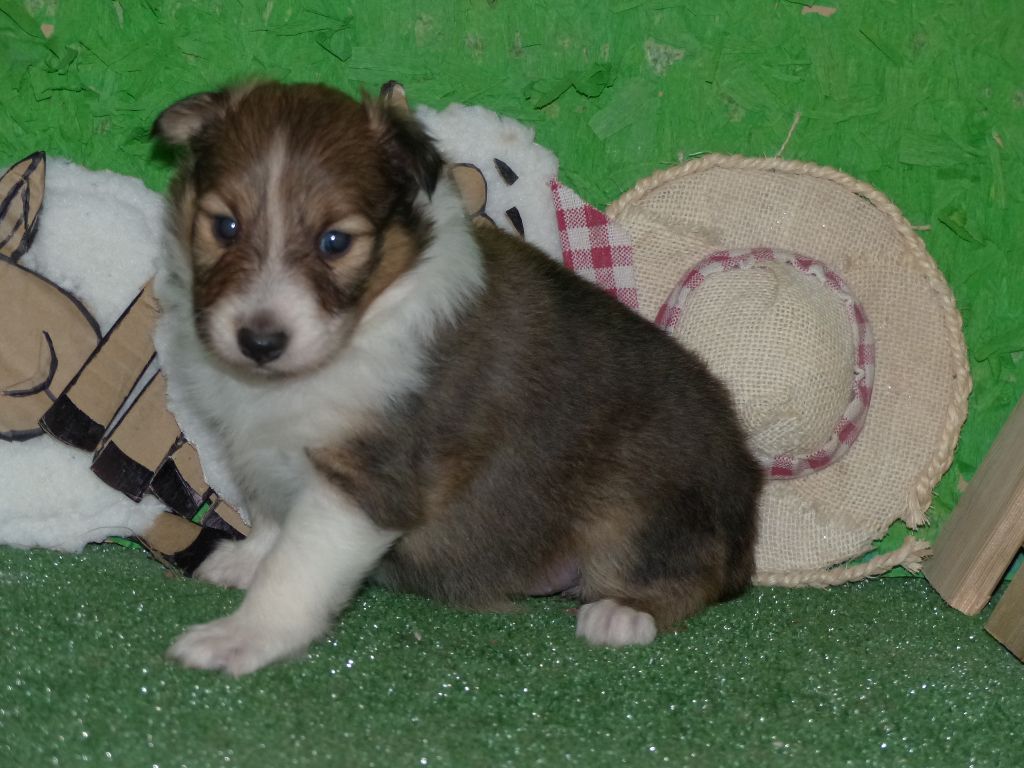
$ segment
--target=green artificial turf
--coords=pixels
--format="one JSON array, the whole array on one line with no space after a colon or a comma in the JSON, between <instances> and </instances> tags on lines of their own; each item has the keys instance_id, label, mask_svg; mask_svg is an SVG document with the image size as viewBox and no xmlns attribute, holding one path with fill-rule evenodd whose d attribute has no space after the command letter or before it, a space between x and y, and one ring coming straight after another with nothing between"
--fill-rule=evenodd
<instances>
[{"instance_id":1,"label":"green artificial turf","mask_svg":"<svg viewBox=\"0 0 1024 768\"><path fill-rule=\"evenodd\" d=\"M0 167L38 149L141 178L161 190L170 176L169 158L148 142L148 127L160 109L178 97L250 75L328 82L350 90L403 80L414 103L476 102L535 126L539 141L560 156L562 180L601 207L653 171L704 151L773 156L800 115L784 156L842 168L887 193L916 226L952 286L962 313L976 389L953 466L936 491L932 520L944 520L1020 394L1024 325L1024 13L1019 0L824 0L838 11L826 17L788 0L657 0L476 2L260 0L0 0ZM138 553L95 547L80 557L0 550L0 767L55 765L551 765L1019 765L1024 668L981 631L981 621L948 611L923 580L893 579L826 592L763 590L709 612L651 648L612 652L577 645L565 604L534 601L523 614L466 616L415 598L368 591L312 659L234 681L169 667L160 654L176 631L229 609L239 596L171 578ZM896 525L882 547L901 541L906 530Z\"/></svg>"},{"instance_id":2,"label":"green artificial turf","mask_svg":"<svg viewBox=\"0 0 1024 768\"><path fill-rule=\"evenodd\" d=\"M0 765L237 766L655 766L1018 766L1024 700L1024 668L982 630L982 619L966 617L947 607L922 579L888 579L832 590L756 589L740 599L711 609L649 647L621 650L591 649L575 639L570 604L557 600L531 601L518 614L463 614L422 599L373 589L364 593L307 660L281 665L238 680L176 667L161 658L166 645L188 622L211 619L236 605L240 595L198 582L170 578L143 555L107 546L79 556L0 550L0 607L4 628L3 679L0 683Z\"/></svg>"}]
</instances>

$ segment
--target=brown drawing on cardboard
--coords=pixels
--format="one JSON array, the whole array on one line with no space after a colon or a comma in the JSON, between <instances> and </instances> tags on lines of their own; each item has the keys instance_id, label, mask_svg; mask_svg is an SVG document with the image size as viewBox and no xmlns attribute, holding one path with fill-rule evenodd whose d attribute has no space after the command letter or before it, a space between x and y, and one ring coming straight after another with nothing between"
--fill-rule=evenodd
<instances>
[{"instance_id":1,"label":"brown drawing on cardboard","mask_svg":"<svg viewBox=\"0 0 1024 768\"><path fill-rule=\"evenodd\" d=\"M72 296L48 280L17 263L30 246L35 234L45 186L45 154L38 151L16 164L0 177L0 348L0 439L11 441L27 440L42 434L38 421L93 351L100 337L99 328L89 312Z\"/></svg>"}]
</instances>

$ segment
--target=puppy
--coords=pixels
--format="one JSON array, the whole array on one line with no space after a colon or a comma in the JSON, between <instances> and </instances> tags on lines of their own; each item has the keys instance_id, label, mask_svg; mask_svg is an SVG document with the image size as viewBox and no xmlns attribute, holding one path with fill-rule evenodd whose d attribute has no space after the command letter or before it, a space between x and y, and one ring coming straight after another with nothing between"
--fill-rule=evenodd
<instances>
[{"instance_id":1,"label":"puppy","mask_svg":"<svg viewBox=\"0 0 1024 768\"><path fill-rule=\"evenodd\" d=\"M193 361L182 373L190 399L218 429L253 523L252 536L220 546L197 571L197 577L248 591L235 614L185 631L168 653L184 665L242 675L306 650L367 578L473 609L501 609L523 595L562 593L578 597L577 635L597 645L642 644L710 604L739 594L751 579L761 473L746 444L727 392L698 359L650 324L530 246L498 231L471 227L435 146L416 122L371 99L359 102L325 86L264 83L190 97L167 108L154 123L154 135L185 150L171 193L171 245L160 291L180 349Z\"/></svg>"}]
</instances>

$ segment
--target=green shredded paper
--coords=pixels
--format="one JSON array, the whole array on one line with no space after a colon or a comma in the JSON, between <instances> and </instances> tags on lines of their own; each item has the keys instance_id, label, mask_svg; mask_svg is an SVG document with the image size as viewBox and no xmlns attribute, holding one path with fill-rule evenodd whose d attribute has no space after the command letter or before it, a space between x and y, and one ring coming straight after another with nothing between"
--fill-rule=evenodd
<instances>
[{"instance_id":1,"label":"green shredded paper","mask_svg":"<svg viewBox=\"0 0 1024 768\"><path fill-rule=\"evenodd\" d=\"M0 156L10 162L37 149L142 178L153 188L164 189L171 169L147 138L150 122L175 98L251 76L324 81L348 90L376 90L386 79L402 79L414 101L441 107L450 102L478 103L536 127L539 141L560 156L562 179L600 207L655 170L709 151L771 156L780 148L797 111L803 115L784 156L835 166L876 186L893 199L917 227L952 286L963 316L975 385L955 464L937 489L931 527L918 534L932 540L1022 390L1019 352L1024 345L1024 263L1019 256L1022 240L1021 144L1024 139L1024 15L1009 1L967 5L954 2L842 4L832 16L804 12L804 3L612 3L607 9L585 4L444 3L228 2L77 2L0 0ZM900 544L906 531L897 524L882 549ZM972 45L962 41L963 30L972 29Z\"/></svg>"},{"instance_id":2,"label":"green shredded paper","mask_svg":"<svg viewBox=\"0 0 1024 768\"><path fill-rule=\"evenodd\" d=\"M325 81L351 91L376 88L390 78L403 79L413 100L439 107L451 102L479 103L537 127L538 140L560 156L562 178L597 206L607 204L641 178L686 156L715 152L769 155L777 152L797 111L803 115L785 156L840 168L877 186L905 211L950 282L964 318L975 388L954 466L937 489L931 527L919 534L933 539L1024 386L1018 373L1024 336L1024 260L1020 259L1023 187L1006 180L1021 178L1024 134L1024 16L1011 1L972 5L969 13L960 3L844 3L832 17L802 13L801 3L742 4L619 3L605 13L593 6L551 3L544 14L509 3L368 3L357 8L334 2L77 2L0 0L0 157L10 162L37 149L142 178L155 189L165 187L171 168L148 140L148 125L164 106L179 96L253 76ZM906 531L897 525L882 547L900 544ZM975 29L976 45L961 42L964 28Z\"/></svg>"}]
</instances>

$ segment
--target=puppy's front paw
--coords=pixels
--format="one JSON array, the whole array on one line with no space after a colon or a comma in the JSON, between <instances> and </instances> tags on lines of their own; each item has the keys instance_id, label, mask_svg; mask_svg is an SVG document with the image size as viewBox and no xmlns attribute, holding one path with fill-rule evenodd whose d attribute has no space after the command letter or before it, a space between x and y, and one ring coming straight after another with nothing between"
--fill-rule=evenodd
<instances>
[{"instance_id":1,"label":"puppy's front paw","mask_svg":"<svg viewBox=\"0 0 1024 768\"><path fill-rule=\"evenodd\" d=\"M311 639L306 633L299 633L279 627L269 627L238 613L204 624L192 626L175 641L166 653L168 657L188 667L210 670L219 670L236 677L253 672L275 661L301 653L307 648Z\"/></svg>"},{"instance_id":2,"label":"puppy's front paw","mask_svg":"<svg viewBox=\"0 0 1024 768\"><path fill-rule=\"evenodd\" d=\"M650 614L631 608L611 599L604 599L581 606L577 616L577 636L584 638L589 644L617 647L629 645L646 645L654 641L657 631L654 619Z\"/></svg>"},{"instance_id":3,"label":"puppy's front paw","mask_svg":"<svg viewBox=\"0 0 1024 768\"><path fill-rule=\"evenodd\" d=\"M260 562L266 553L264 548L254 545L257 543L250 539L239 541L226 541L220 544L201 564L194 573L194 577L220 586L231 588L247 589L251 583Z\"/></svg>"}]
</instances>

